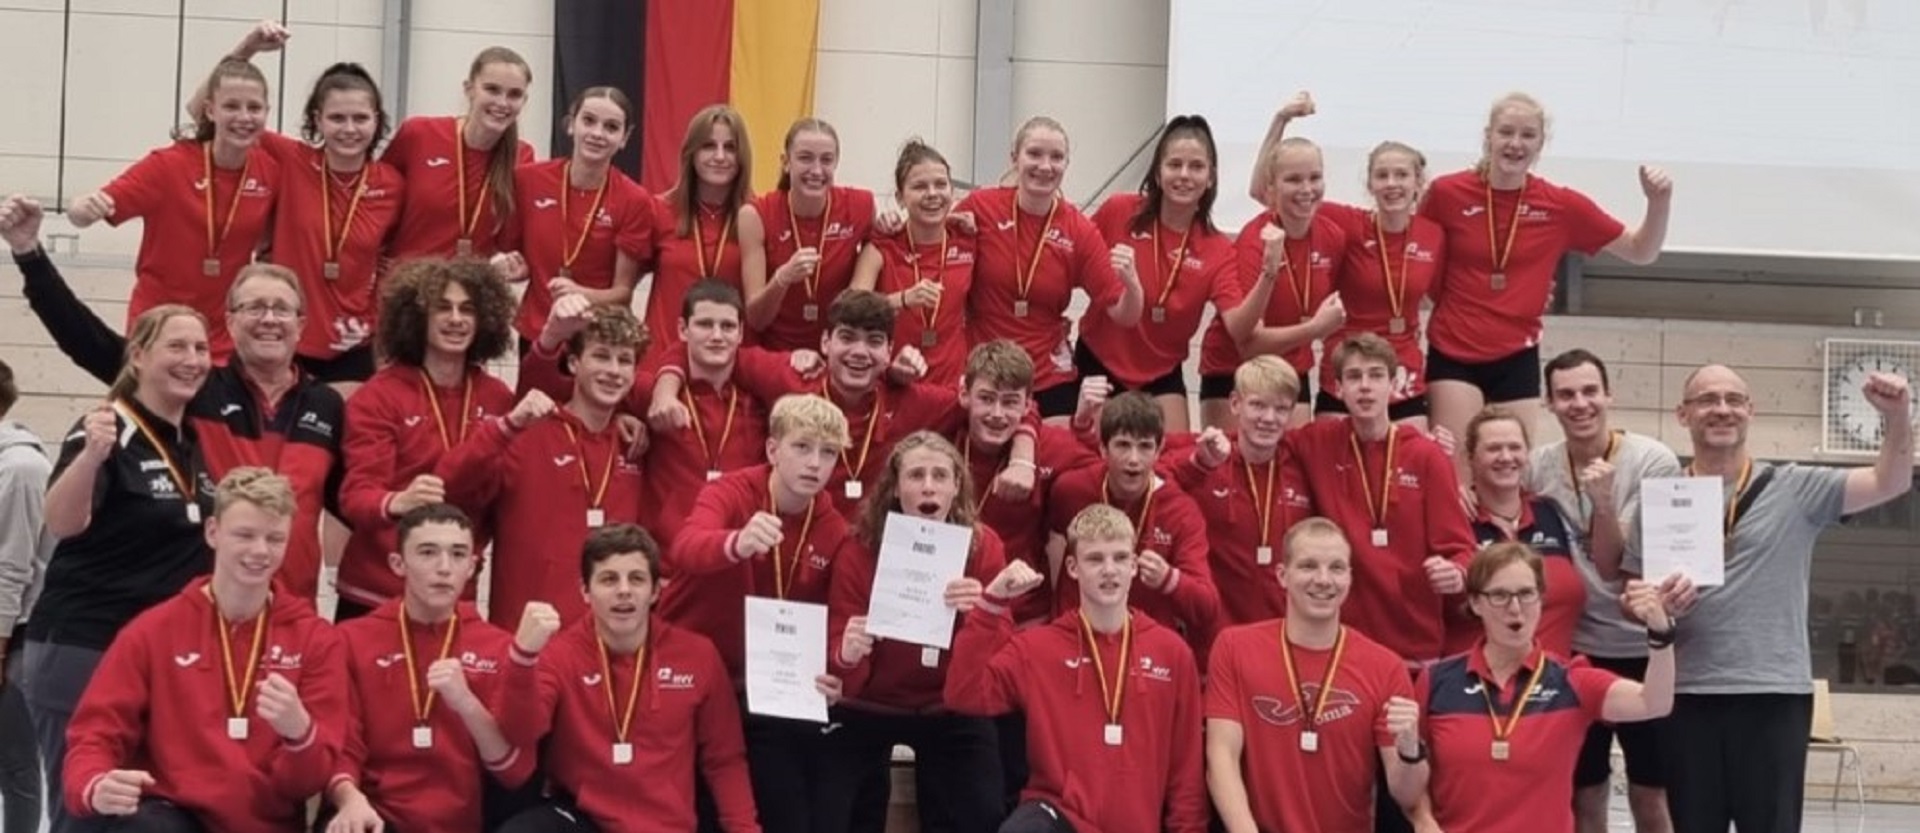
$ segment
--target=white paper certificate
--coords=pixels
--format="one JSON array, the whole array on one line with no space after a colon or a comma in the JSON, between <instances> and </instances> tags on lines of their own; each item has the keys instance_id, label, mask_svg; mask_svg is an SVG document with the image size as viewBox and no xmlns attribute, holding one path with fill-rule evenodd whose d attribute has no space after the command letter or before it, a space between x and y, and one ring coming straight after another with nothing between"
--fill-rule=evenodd
<instances>
[{"instance_id":1,"label":"white paper certificate","mask_svg":"<svg viewBox=\"0 0 1920 833\"><path fill-rule=\"evenodd\" d=\"M944 603L946 584L964 576L974 530L966 527L890 513L886 520L869 607L867 629L872 636L943 649L950 647L956 613Z\"/></svg>"},{"instance_id":2,"label":"white paper certificate","mask_svg":"<svg viewBox=\"0 0 1920 833\"><path fill-rule=\"evenodd\" d=\"M1724 482L1718 477L1682 477L1678 478L1650 478L1642 481L1640 494L1642 570L1647 580L1656 584L1675 572L1684 574L1697 586L1717 586L1725 583Z\"/></svg>"},{"instance_id":3,"label":"white paper certificate","mask_svg":"<svg viewBox=\"0 0 1920 833\"><path fill-rule=\"evenodd\" d=\"M815 687L815 678L827 671L828 609L823 605L749 596L745 598L746 687L750 713L826 723L828 719L828 703Z\"/></svg>"}]
</instances>

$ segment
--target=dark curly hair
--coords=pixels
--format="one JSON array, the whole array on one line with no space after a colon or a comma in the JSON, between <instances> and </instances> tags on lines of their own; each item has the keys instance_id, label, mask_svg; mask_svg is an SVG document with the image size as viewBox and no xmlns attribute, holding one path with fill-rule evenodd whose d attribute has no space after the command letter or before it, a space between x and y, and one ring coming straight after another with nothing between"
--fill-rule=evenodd
<instances>
[{"instance_id":1,"label":"dark curly hair","mask_svg":"<svg viewBox=\"0 0 1920 833\"><path fill-rule=\"evenodd\" d=\"M476 315L474 335L466 356L470 364L483 363L504 356L513 345L511 323L517 306L509 289L484 260L417 259L401 263L390 273L383 291L378 319L377 344L381 354L394 362L417 367L425 362L428 339L428 324L434 304L439 301L449 283L458 283L470 295Z\"/></svg>"}]
</instances>

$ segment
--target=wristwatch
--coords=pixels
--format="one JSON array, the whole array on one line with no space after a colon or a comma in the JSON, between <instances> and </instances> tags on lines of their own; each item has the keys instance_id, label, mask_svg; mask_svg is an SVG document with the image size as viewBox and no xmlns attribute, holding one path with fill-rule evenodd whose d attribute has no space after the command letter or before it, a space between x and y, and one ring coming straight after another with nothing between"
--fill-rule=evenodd
<instances>
[{"instance_id":1,"label":"wristwatch","mask_svg":"<svg viewBox=\"0 0 1920 833\"><path fill-rule=\"evenodd\" d=\"M1409 756L1399 750L1397 746L1395 751L1402 763L1410 765L1421 763L1426 761L1429 756L1429 745L1423 740L1418 743L1418 749L1417 754L1413 756Z\"/></svg>"}]
</instances>

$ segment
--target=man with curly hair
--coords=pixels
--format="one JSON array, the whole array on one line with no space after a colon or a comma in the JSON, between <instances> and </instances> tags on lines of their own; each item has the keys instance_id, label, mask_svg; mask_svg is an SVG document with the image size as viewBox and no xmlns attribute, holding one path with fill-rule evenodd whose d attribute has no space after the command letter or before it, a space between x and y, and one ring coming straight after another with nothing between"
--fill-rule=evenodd
<instances>
[{"instance_id":1,"label":"man with curly hair","mask_svg":"<svg viewBox=\"0 0 1920 833\"><path fill-rule=\"evenodd\" d=\"M633 386L638 358L647 340L633 314L624 306L605 304L583 308L564 299L552 311L545 328L566 338L563 362L573 381L571 397L559 407L542 389L528 390L508 414L480 422L466 439L442 456L433 473L445 484L445 499L476 517L493 517L498 544L490 582L489 620L498 626L512 628L529 600L550 600L567 623L586 611L577 573L580 548L591 531L615 523L638 523L641 509L641 468L628 454L614 417Z\"/></svg>"},{"instance_id":2,"label":"man with curly hair","mask_svg":"<svg viewBox=\"0 0 1920 833\"><path fill-rule=\"evenodd\" d=\"M512 389L481 366L505 353L512 344L510 325L515 306L506 284L482 261L417 260L401 264L388 279L382 300L376 347L389 364L370 378L348 403L345 438L346 476L339 495L340 511L353 529L339 568L337 621L353 618L400 594L402 582L387 566L387 554L396 551L395 520L416 506L445 501L446 484L432 472L443 454L460 443L488 417L506 414L513 406ZM476 549L486 546L486 530L476 530Z\"/></svg>"}]
</instances>

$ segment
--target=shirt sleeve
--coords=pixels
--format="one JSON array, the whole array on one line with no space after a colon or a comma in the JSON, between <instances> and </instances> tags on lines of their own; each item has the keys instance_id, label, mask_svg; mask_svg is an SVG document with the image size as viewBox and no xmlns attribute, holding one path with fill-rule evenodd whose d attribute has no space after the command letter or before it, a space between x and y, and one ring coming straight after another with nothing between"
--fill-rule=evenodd
<instances>
[{"instance_id":1,"label":"shirt sleeve","mask_svg":"<svg viewBox=\"0 0 1920 833\"><path fill-rule=\"evenodd\" d=\"M1024 672L1029 663L1022 645L1014 636L1014 622L1006 614L994 613L983 607L977 607L967 615L965 623L955 641L942 697L948 707L959 713L983 716L994 716L1022 709Z\"/></svg>"},{"instance_id":2,"label":"shirt sleeve","mask_svg":"<svg viewBox=\"0 0 1920 833\"><path fill-rule=\"evenodd\" d=\"M1585 194L1570 188L1560 187L1558 191L1568 229L1569 246L1590 256L1620 238L1626 231L1625 225L1604 210Z\"/></svg>"},{"instance_id":3,"label":"shirt sleeve","mask_svg":"<svg viewBox=\"0 0 1920 833\"><path fill-rule=\"evenodd\" d=\"M150 690L148 677L152 653L143 619L136 619L110 646L99 663L69 722L62 785L57 785L63 792L68 810L79 817L95 816L88 796L95 782L109 771L129 765L147 733L146 713Z\"/></svg>"},{"instance_id":4,"label":"shirt sleeve","mask_svg":"<svg viewBox=\"0 0 1920 833\"><path fill-rule=\"evenodd\" d=\"M102 188L114 201L114 214L107 218L109 224L116 227L128 220L146 216L165 208L173 163L169 147L152 151Z\"/></svg>"},{"instance_id":5,"label":"shirt sleeve","mask_svg":"<svg viewBox=\"0 0 1920 833\"><path fill-rule=\"evenodd\" d=\"M301 802L324 789L338 768L343 737L347 724L347 671L338 636L328 624L314 621L304 651L303 668L297 694L309 714L311 724L307 738L283 742L279 751L271 760L268 771L269 780L280 797L289 801Z\"/></svg>"},{"instance_id":6,"label":"shirt sleeve","mask_svg":"<svg viewBox=\"0 0 1920 833\"><path fill-rule=\"evenodd\" d=\"M1240 679L1239 646L1240 641L1236 632L1230 630L1219 635L1209 653L1208 684L1206 688L1205 718L1244 722L1239 705L1243 698Z\"/></svg>"},{"instance_id":7,"label":"shirt sleeve","mask_svg":"<svg viewBox=\"0 0 1920 833\"><path fill-rule=\"evenodd\" d=\"M663 566L668 573L693 575L720 572L741 563L733 556L734 540L740 529L731 519L731 497L725 480L707 485L701 490L692 509L666 553Z\"/></svg>"},{"instance_id":8,"label":"shirt sleeve","mask_svg":"<svg viewBox=\"0 0 1920 833\"><path fill-rule=\"evenodd\" d=\"M343 455L346 461L346 471L340 491L340 508L349 526L375 529L386 522L386 500L394 485L398 422L383 389L363 389L348 400Z\"/></svg>"},{"instance_id":9,"label":"shirt sleeve","mask_svg":"<svg viewBox=\"0 0 1920 833\"><path fill-rule=\"evenodd\" d=\"M1579 663L1568 668L1569 681L1581 705L1582 710L1590 720L1597 722L1601 720L1607 694L1615 683L1620 682L1622 678L1609 671Z\"/></svg>"}]
</instances>

